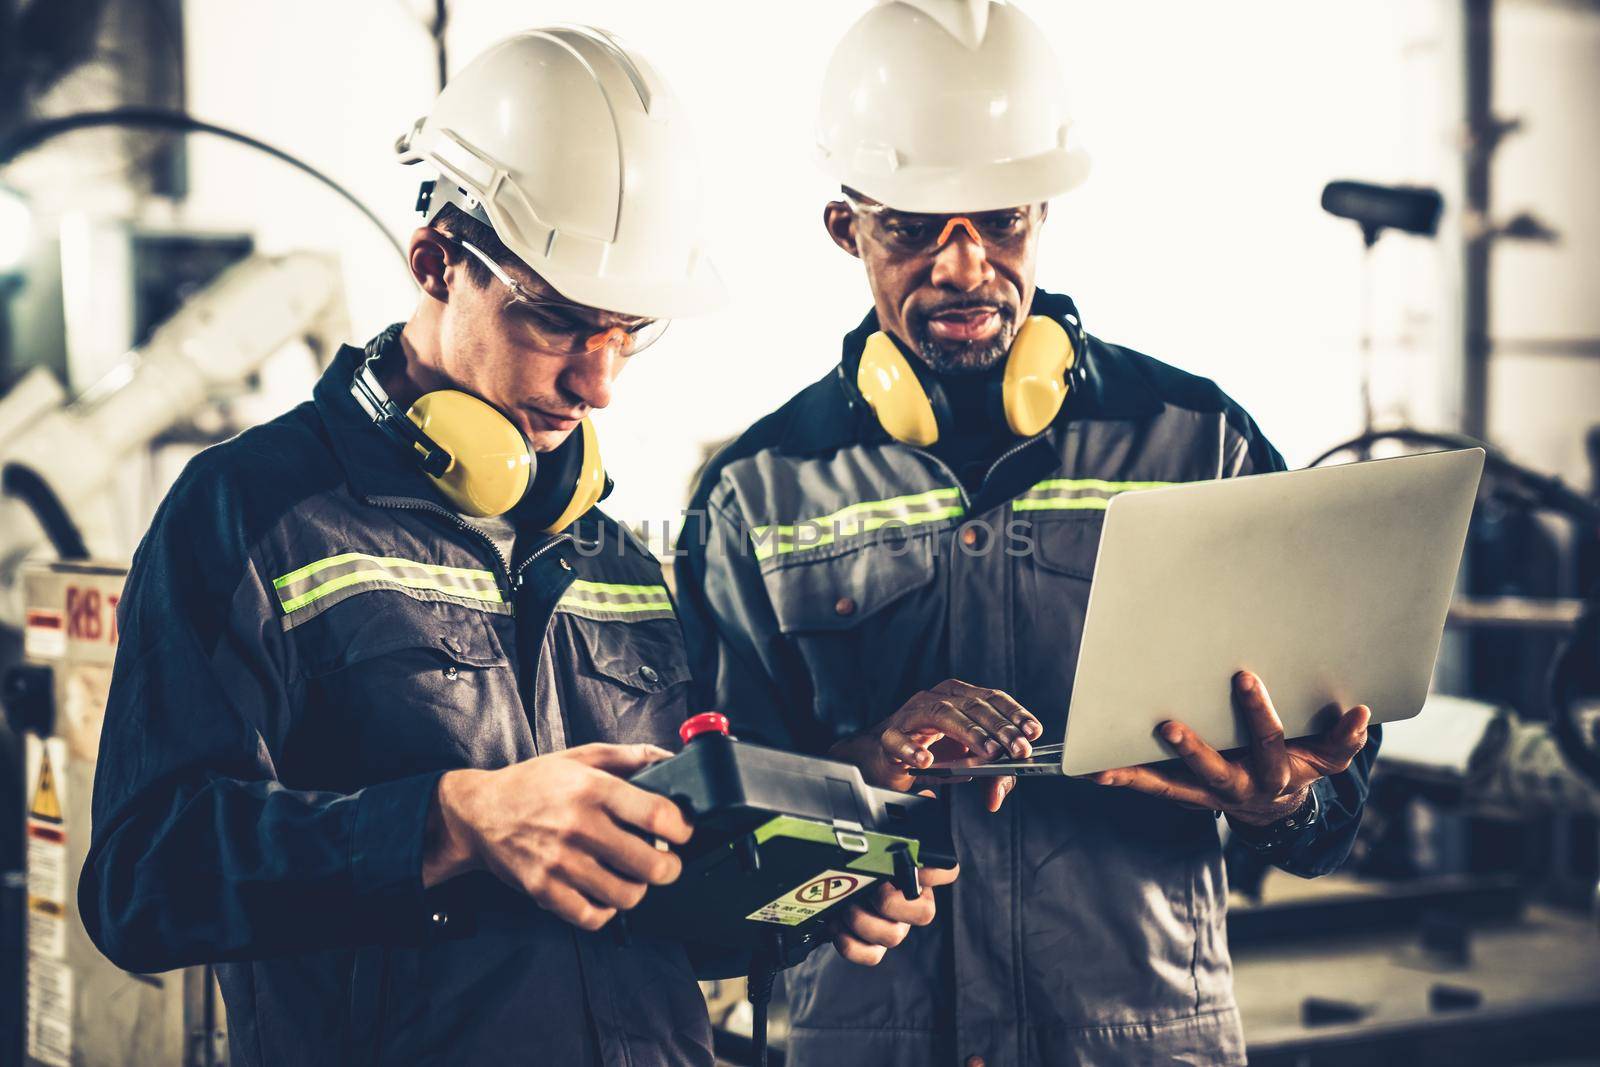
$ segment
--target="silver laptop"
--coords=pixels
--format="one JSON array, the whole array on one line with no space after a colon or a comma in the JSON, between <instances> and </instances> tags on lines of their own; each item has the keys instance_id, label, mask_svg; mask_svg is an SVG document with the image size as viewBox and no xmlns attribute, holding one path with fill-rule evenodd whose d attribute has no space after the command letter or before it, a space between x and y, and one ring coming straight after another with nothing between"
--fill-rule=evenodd
<instances>
[{"instance_id":1,"label":"silver laptop","mask_svg":"<svg viewBox=\"0 0 1600 1067\"><path fill-rule=\"evenodd\" d=\"M1029 760L986 763L958 759L922 772L940 777L1033 774L1078 775L1175 758L1154 731L1166 720L1180 719L1220 751L1245 747L1251 738L1231 705L1231 677L1246 668L1263 678L1290 739L1322 732L1345 708L1366 703L1376 724L1409 718L1420 712L1428 691L1484 461L1483 449L1466 449L1124 493L1114 498L1106 512L1063 743L1036 747Z\"/></svg>"}]
</instances>

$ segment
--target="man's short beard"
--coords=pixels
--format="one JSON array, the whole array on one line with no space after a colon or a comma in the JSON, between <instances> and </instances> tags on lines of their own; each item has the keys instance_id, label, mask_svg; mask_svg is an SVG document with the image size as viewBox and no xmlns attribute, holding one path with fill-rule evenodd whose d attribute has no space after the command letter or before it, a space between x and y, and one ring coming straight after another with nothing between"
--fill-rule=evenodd
<instances>
[{"instance_id":1,"label":"man's short beard","mask_svg":"<svg viewBox=\"0 0 1600 1067\"><path fill-rule=\"evenodd\" d=\"M1015 334L1015 326L1008 309L1002 309L999 313L1002 319L1000 328L993 337L983 341L941 342L928 335L925 321L918 323L919 328L916 332L919 356L935 373L950 374L967 374L983 372L995 366L1006 356Z\"/></svg>"}]
</instances>

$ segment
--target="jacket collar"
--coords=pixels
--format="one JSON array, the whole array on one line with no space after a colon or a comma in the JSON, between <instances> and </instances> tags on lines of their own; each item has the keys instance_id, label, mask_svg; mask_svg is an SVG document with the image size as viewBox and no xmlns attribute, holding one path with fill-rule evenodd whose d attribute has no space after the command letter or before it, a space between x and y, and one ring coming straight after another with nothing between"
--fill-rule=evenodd
<instances>
[{"instance_id":1,"label":"jacket collar","mask_svg":"<svg viewBox=\"0 0 1600 1067\"><path fill-rule=\"evenodd\" d=\"M328 430L335 454L342 465L353 493L363 500L395 497L421 500L447 506L420 468L409 461L404 449L379 429L351 393L351 383L360 364L375 353L383 362L400 356L399 337L403 324L396 323L383 331L361 348L348 345L342 346L314 388L313 401Z\"/></svg>"},{"instance_id":2,"label":"jacket collar","mask_svg":"<svg viewBox=\"0 0 1600 1067\"><path fill-rule=\"evenodd\" d=\"M1082 331L1076 306L1070 297L1036 289L1029 314L1049 316L1062 324L1072 337L1084 337L1084 369L1054 425L1060 426L1070 419L1112 419L1148 417L1161 411L1162 403L1151 382L1119 355L1118 350ZM826 451L854 443L889 440L855 387L855 378L866 340L880 328L874 308L843 338L841 359L828 378L805 391L784 435L784 451L807 452Z\"/></svg>"}]
</instances>

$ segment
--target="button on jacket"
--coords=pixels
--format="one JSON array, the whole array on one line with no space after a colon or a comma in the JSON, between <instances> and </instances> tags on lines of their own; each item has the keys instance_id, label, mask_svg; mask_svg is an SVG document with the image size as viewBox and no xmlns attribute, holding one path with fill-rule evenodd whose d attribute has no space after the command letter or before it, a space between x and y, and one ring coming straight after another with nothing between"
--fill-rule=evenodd
<instances>
[{"instance_id":1,"label":"button on jacket","mask_svg":"<svg viewBox=\"0 0 1600 1067\"><path fill-rule=\"evenodd\" d=\"M419 880L426 818L438 775L453 768L496 768L589 741L665 742L685 716L688 673L681 631L654 557L597 509L561 536L537 538L517 559L447 507L405 455L375 428L348 391L362 351L343 348L306 404L197 456L173 487L135 557L121 604L121 642L107 708L93 801L93 841L80 884L80 909L93 940L116 964L140 972L218 961L234 1062L255 1067L376 1064L711 1064L707 1013L682 948L574 929L480 871L425 892ZM387 355L395 351L397 327L371 343Z\"/></svg>"},{"instance_id":2,"label":"button on jacket","mask_svg":"<svg viewBox=\"0 0 1600 1067\"><path fill-rule=\"evenodd\" d=\"M845 341L842 364L723 450L702 478L680 546L679 587L698 687L697 704L727 712L740 734L817 753L885 718L915 693L950 677L1007 691L1042 720L1045 740L1062 736L1105 506L1117 493L1151 486L1280 470L1284 463L1246 414L1213 384L1121 347L1088 337L1084 373L1052 427L1006 447L970 489L934 453L889 440L851 387L863 344L878 325L871 314ZM991 1067L1049 1064L1233 1064L1245 1059L1225 937L1226 880L1216 817L1146 796L1077 779L1023 778L998 815L986 812L979 783L947 791L963 875L939 901L939 918L869 970L817 952L786 979L792 1015L791 1062L802 1065L957 1063L978 1055ZM1303 876L1327 872L1342 862L1353 838L1377 741L1375 737L1349 772L1318 784L1321 818L1267 858ZM1071 300L1039 292L1031 309L1076 328Z\"/></svg>"}]
</instances>

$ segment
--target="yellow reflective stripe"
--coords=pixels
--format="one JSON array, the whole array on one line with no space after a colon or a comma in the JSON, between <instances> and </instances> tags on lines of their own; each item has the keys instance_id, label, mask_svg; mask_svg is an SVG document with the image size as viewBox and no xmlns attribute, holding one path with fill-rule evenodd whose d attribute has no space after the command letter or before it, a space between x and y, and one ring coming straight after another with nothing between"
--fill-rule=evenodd
<instances>
[{"instance_id":1,"label":"yellow reflective stripe","mask_svg":"<svg viewBox=\"0 0 1600 1067\"><path fill-rule=\"evenodd\" d=\"M592 592L600 594L631 594L653 596L668 597L667 589L661 585L635 585L595 582L577 578L569 588L568 593L581 592Z\"/></svg>"},{"instance_id":2,"label":"yellow reflective stripe","mask_svg":"<svg viewBox=\"0 0 1600 1067\"><path fill-rule=\"evenodd\" d=\"M593 600L577 597L564 596L557 605L557 610L577 608L584 608L604 612L623 612L627 613L649 611L672 613L672 607L669 601L664 599L656 601L625 603Z\"/></svg>"},{"instance_id":3,"label":"yellow reflective stripe","mask_svg":"<svg viewBox=\"0 0 1600 1067\"><path fill-rule=\"evenodd\" d=\"M890 525L911 526L965 515L965 507L959 503L938 507L943 502L960 499L961 489L950 487L880 500L852 504L827 515L794 523L753 527L750 536L758 562L777 555L824 546L842 538L866 534ZM806 536L815 533L815 540Z\"/></svg>"},{"instance_id":4,"label":"yellow reflective stripe","mask_svg":"<svg viewBox=\"0 0 1600 1067\"><path fill-rule=\"evenodd\" d=\"M1153 489L1175 484L1164 481L1111 481L1090 478L1086 479L1048 479L1038 483L1012 501L1013 511L1052 510L1105 510L1114 496L1124 492Z\"/></svg>"},{"instance_id":5,"label":"yellow reflective stripe","mask_svg":"<svg viewBox=\"0 0 1600 1067\"><path fill-rule=\"evenodd\" d=\"M759 526L754 528L754 533L763 534L769 531L775 531L781 535L793 533L803 527L808 528L824 524L835 524L841 520L860 513L894 509L907 509L913 505L960 497L960 490L956 488L942 488L924 492L880 500L855 503L830 514L811 519L800 520L794 525Z\"/></svg>"},{"instance_id":6,"label":"yellow reflective stripe","mask_svg":"<svg viewBox=\"0 0 1600 1067\"><path fill-rule=\"evenodd\" d=\"M1055 490L1085 489L1116 493L1165 487L1176 483L1165 481L1109 481L1098 479L1050 479L1034 484L1027 493Z\"/></svg>"},{"instance_id":7,"label":"yellow reflective stripe","mask_svg":"<svg viewBox=\"0 0 1600 1067\"><path fill-rule=\"evenodd\" d=\"M291 613L343 588L362 583L381 582L399 585L406 588L436 591L458 597L494 603L503 603L499 589L482 590L440 583L424 578L409 578L384 569L372 569L352 572L330 580L297 597L283 602L284 613Z\"/></svg>"},{"instance_id":8,"label":"yellow reflective stripe","mask_svg":"<svg viewBox=\"0 0 1600 1067\"><path fill-rule=\"evenodd\" d=\"M1111 498L1093 497L1079 497L1075 498L1019 499L1013 501L1013 510L1018 511L1041 510L1107 510Z\"/></svg>"},{"instance_id":9,"label":"yellow reflective stripe","mask_svg":"<svg viewBox=\"0 0 1600 1067\"><path fill-rule=\"evenodd\" d=\"M395 557L382 557L356 552L350 552L315 561L273 581L274 588L279 589L330 567L357 560L362 560L382 566L401 566L443 575L452 575L469 578L478 578L494 581L495 577L491 571L429 564Z\"/></svg>"},{"instance_id":10,"label":"yellow reflective stripe","mask_svg":"<svg viewBox=\"0 0 1600 1067\"><path fill-rule=\"evenodd\" d=\"M966 510L959 505L934 511L898 516L886 516L860 519L851 530L844 532L829 530L821 531L816 540L786 541L764 539L754 543L756 560L765 560L775 555L807 550L828 545L840 539L866 534L893 524L901 527L921 524L964 515Z\"/></svg>"}]
</instances>

